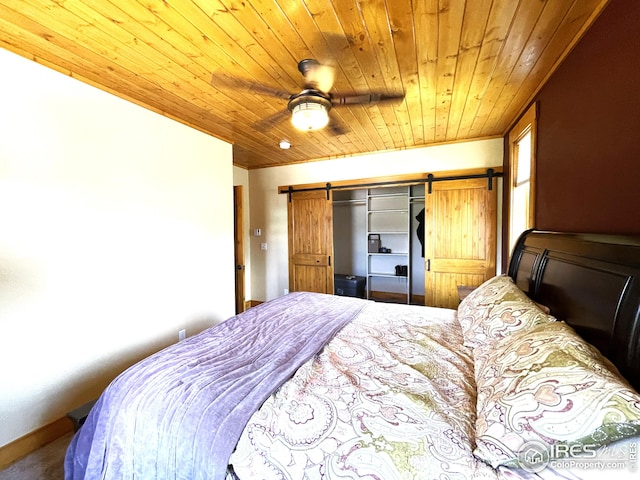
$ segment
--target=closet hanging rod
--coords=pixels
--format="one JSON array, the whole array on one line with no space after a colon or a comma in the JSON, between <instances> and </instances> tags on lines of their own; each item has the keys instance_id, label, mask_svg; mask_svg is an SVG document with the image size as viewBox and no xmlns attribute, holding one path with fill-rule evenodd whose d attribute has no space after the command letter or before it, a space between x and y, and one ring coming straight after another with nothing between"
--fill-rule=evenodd
<instances>
[{"instance_id":1,"label":"closet hanging rod","mask_svg":"<svg viewBox=\"0 0 640 480\"><path fill-rule=\"evenodd\" d=\"M437 177L433 174L429 173L426 177L418 178L404 179L348 184L332 185L329 181L323 186L318 186L298 188L290 185L285 189L280 189L279 193L287 193L289 196L289 202L291 202L293 192L302 192L326 190L328 200L331 190L357 189L364 188L387 186L418 184L427 183L428 193L431 193L432 183L440 181L488 178L488 188L490 191L493 187L493 179L504 176L502 172L497 172L492 168L488 168L485 173L448 175Z\"/></svg>"}]
</instances>

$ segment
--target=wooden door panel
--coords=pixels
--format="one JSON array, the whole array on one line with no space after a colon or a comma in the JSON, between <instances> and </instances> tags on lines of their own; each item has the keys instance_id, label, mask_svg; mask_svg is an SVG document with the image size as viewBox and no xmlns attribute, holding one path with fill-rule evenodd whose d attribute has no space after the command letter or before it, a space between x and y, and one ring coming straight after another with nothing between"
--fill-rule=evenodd
<instances>
[{"instance_id":1,"label":"wooden door panel","mask_svg":"<svg viewBox=\"0 0 640 480\"><path fill-rule=\"evenodd\" d=\"M328 266L329 260L329 256L325 254L305 254L294 254L293 257L294 262L296 265L319 266Z\"/></svg>"},{"instance_id":2,"label":"wooden door panel","mask_svg":"<svg viewBox=\"0 0 640 480\"><path fill-rule=\"evenodd\" d=\"M487 179L467 179L437 182L432 184L432 193L425 196L425 262L427 270L425 274L425 303L429 305L455 309L459 303L457 290L457 286L476 286L495 274L497 199L496 189L488 190Z\"/></svg>"},{"instance_id":3,"label":"wooden door panel","mask_svg":"<svg viewBox=\"0 0 640 480\"><path fill-rule=\"evenodd\" d=\"M485 275L487 267L485 260L472 260L464 259L442 258L438 258L430 261L430 268L431 272L447 272L451 273L458 272L456 273L464 272L464 274L474 275Z\"/></svg>"},{"instance_id":4,"label":"wooden door panel","mask_svg":"<svg viewBox=\"0 0 640 480\"><path fill-rule=\"evenodd\" d=\"M485 275L475 275L459 274L444 272L430 272L433 276L432 286L429 287L432 294L427 301L431 302L426 305L437 305L446 308L457 308L459 301L458 286L477 286L484 282Z\"/></svg>"},{"instance_id":5,"label":"wooden door panel","mask_svg":"<svg viewBox=\"0 0 640 480\"><path fill-rule=\"evenodd\" d=\"M331 194L327 195L327 191L310 191L308 192L293 192L290 197L288 209L289 231L289 285L290 291L309 291L323 293L333 293L333 266L331 261L333 254L333 211Z\"/></svg>"},{"instance_id":6,"label":"wooden door panel","mask_svg":"<svg viewBox=\"0 0 640 480\"><path fill-rule=\"evenodd\" d=\"M331 293L333 286L328 285L325 269L315 266L295 265L294 280L295 284L291 287L291 291L304 291L322 293Z\"/></svg>"},{"instance_id":7,"label":"wooden door panel","mask_svg":"<svg viewBox=\"0 0 640 480\"><path fill-rule=\"evenodd\" d=\"M293 237L295 253L317 254L326 254L327 247L326 242L327 217L326 206L327 201L325 192L319 192L322 198L308 198L311 193L319 193L317 192L300 192L307 195L293 195L292 203L295 208L295 225L296 235Z\"/></svg>"}]
</instances>

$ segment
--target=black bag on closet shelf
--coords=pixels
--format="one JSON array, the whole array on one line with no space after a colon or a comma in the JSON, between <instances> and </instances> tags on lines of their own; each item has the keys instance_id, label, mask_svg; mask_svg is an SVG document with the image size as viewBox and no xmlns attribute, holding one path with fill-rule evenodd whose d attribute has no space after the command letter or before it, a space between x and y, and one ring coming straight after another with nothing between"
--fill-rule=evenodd
<instances>
[{"instance_id":1,"label":"black bag on closet shelf","mask_svg":"<svg viewBox=\"0 0 640 480\"><path fill-rule=\"evenodd\" d=\"M408 273L408 270L407 265L396 265L395 268L395 275L398 276L404 276L406 277Z\"/></svg>"}]
</instances>

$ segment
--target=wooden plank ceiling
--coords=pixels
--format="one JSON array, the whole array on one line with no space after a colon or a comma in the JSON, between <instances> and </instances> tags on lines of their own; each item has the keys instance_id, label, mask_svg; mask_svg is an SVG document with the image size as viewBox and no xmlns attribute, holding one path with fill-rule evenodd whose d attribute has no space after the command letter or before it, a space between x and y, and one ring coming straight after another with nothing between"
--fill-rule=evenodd
<instances>
[{"instance_id":1,"label":"wooden plank ceiling","mask_svg":"<svg viewBox=\"0 0 640 480\"><path fill-rule=\"evenodd\" d=\"M0 46L234 144L234 164L247 168L257 168L351 155L502 135L603 9L609 0L52 0L3 0L0 5ZM303 78L297 68L298 60L312 57L335 67L334 95L353 93L404 93L404 100L391 103L334 107L330 112L331 127L313 132L295 131L288 118L287 99L265 94L256 85L294 94L302 90ZM290 140L292 149L279 150L279 140Z\"/></svg>"}]
</instances>

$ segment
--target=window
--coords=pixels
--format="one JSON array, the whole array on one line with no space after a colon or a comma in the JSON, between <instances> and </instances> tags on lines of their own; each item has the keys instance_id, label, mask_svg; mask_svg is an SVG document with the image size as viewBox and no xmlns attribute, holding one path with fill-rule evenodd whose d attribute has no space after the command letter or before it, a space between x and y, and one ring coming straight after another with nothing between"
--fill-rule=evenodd
<instances>
[{"instance_id":1,"label":"window","mask_svg":"<svg viewBox=\"0 0 640 480\"><path fill-rule=\"evenodd\" d=\"M535 226L535 204L534 200L535 188L535 150L536 128L536 108L534 103L509 133L510 155L510 172L509 195L510 200L509 219L509 252L513 251L515 243L522 232Z\"/></svg>"}]
</instances>

